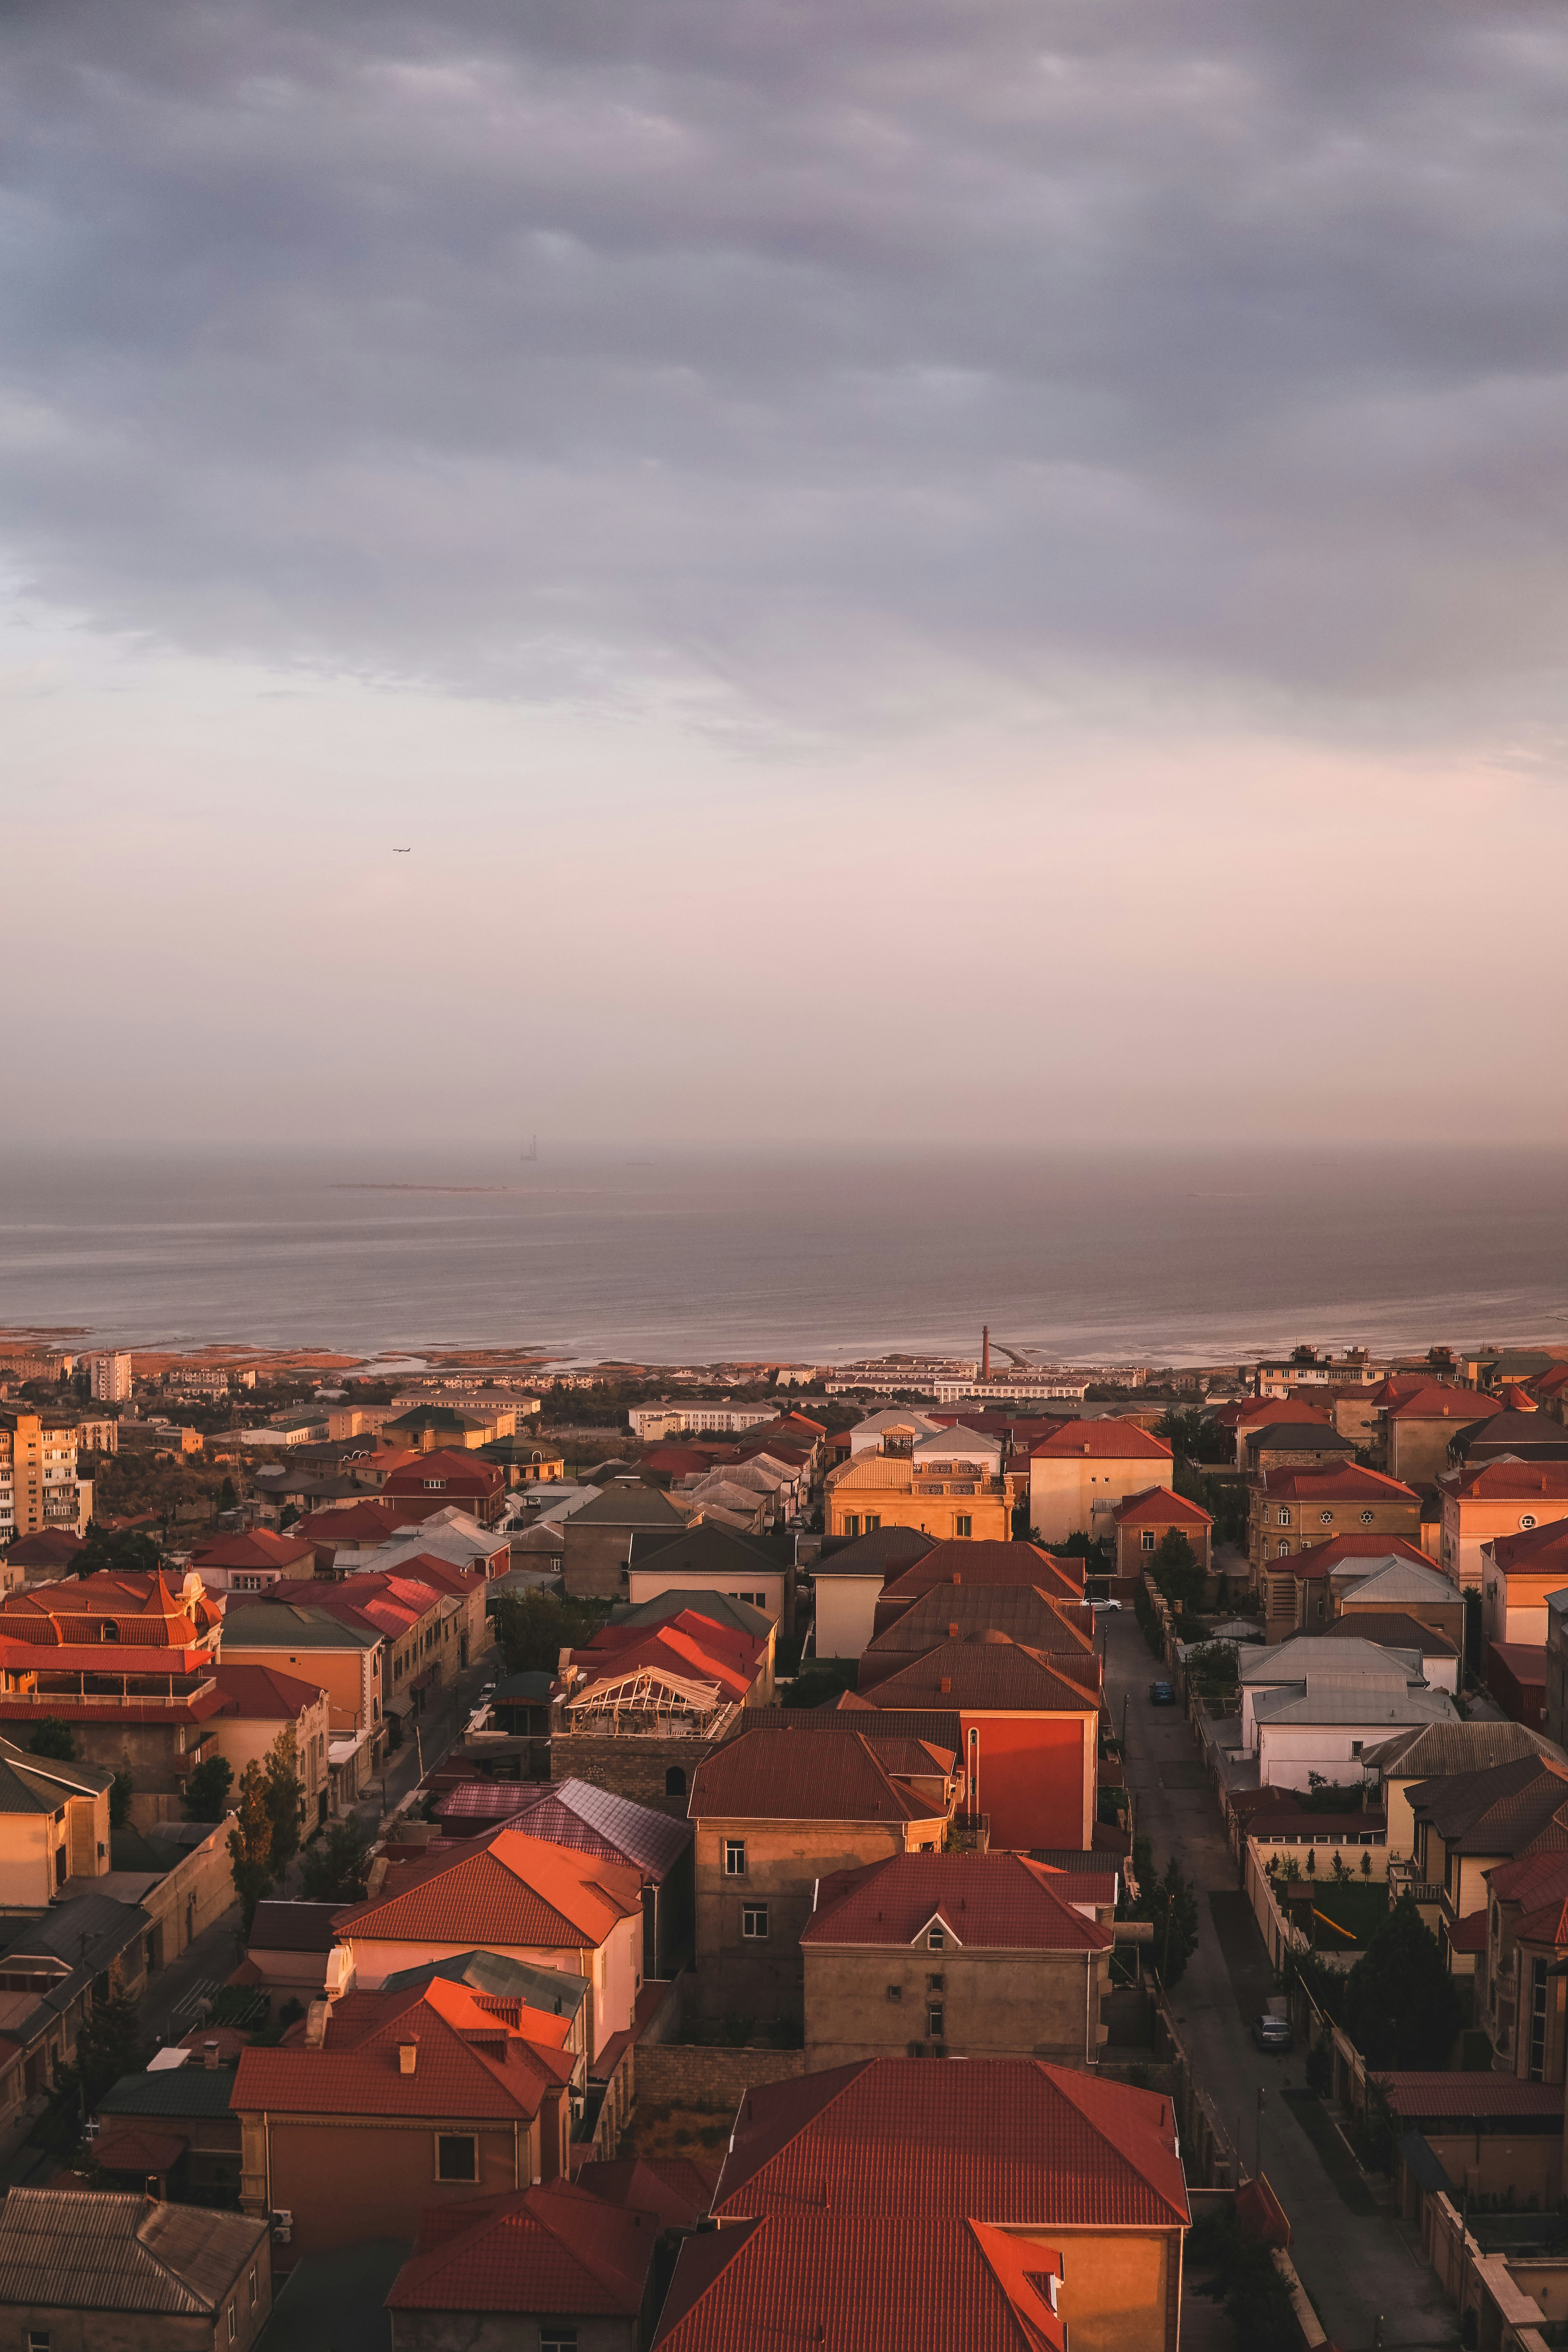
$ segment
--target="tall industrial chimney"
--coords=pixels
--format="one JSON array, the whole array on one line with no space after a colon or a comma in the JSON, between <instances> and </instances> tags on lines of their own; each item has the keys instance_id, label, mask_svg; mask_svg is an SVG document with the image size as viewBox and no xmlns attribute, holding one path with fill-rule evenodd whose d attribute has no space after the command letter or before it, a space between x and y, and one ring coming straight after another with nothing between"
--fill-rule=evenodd
<instances>
[{"instance_id":1,"label":"tall industrial chimney","mask_svg":"<svg viewBox=\"0 0 1568 2352\"><path fill-rule=\"evenodd\" d=\"M990 1381L990 1354L989 1328L986 1324L983 1328L983 1350L981 1374L983 1381Z\"/></svg>"}]
</instances>

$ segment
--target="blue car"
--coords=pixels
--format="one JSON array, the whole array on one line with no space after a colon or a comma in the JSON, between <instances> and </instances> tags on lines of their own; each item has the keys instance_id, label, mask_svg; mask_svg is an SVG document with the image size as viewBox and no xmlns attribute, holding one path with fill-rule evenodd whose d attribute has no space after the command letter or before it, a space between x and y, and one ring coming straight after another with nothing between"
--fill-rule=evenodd
<instances>
[{"instance_id":1,"label":"blue car","mask_svg":"<svg viewBox=\"0 0 1568 2352\"><path fill-rule=\"evenodd\" d=\"M1149 1691L1150 1703L1155 1706L1174 1706L1177 1702L1177 1694L1174 1685L1169 1681L1158 1680L1151 1684Z\"/></svg>"}]
</instances>

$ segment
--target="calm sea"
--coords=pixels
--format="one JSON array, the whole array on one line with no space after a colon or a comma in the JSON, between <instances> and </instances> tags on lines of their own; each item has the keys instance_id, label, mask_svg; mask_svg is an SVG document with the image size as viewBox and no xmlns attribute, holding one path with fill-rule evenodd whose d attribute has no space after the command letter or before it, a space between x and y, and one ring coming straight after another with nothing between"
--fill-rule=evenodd
<instances>
[{"instance_id":1,"label":"calm sea","mask_svg":"<svg viewBox=\"0 0 1568 2352\"><path fill-rule=\"evenodd\" d=\"M99 1342L153 1345L221 1340L411 1352L436 1344L535 1344L584 1359L838 1358L896 1348L975 1351L983 1320L998 1339L1069 1361L1199 1361L1309 1340L1331 1347L1568 1338L1568 1160L1557 1152L1194 1156L937 1154L803 1160L559 1155L542 1146L538 1164L508 1164L491 1150L429 1156L107 1153L0 1159L0 1325L82 1326ZM359 1189L396 1184L495 1186L467 1192Z\"/></svg>"}]
</instances>

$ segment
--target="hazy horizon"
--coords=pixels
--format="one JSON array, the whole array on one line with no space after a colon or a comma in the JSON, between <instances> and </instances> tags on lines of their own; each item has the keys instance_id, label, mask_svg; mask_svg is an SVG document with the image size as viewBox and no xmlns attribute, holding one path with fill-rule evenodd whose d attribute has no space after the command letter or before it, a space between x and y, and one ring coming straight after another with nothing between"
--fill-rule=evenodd
<instances>
[{"instance_id":1,"label":"hazy horizon","mask_svg":"<svg viewBox=\"0 0 1568 2352\"><path fill-rule=\"evenodd\" d=\"M1568 20L1543 0L1283 4L883 0L679 0L658 11L318 0L174 0L156 13L21 0L2 33L6 236L0 240L0 670L8 977L32 1027L6 1141L439 1140L446 1134L605 1134L639 1144L1142 1145L1568 1142L1556 955L1568 835L1568 553L1561 510L1568 428Z\"/></svg>"}]
</instances>

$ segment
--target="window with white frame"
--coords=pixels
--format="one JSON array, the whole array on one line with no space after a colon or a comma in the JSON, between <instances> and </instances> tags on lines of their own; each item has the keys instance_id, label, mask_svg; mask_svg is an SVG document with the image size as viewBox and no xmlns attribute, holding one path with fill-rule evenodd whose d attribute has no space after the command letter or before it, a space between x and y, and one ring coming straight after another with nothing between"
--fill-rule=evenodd
<instances>
[{"instance_id":1,"label":"window with white frame","mask_svg":"<svg viewBox=\"0 0 1568 2352\"><path fill-rule=\"evenodd\" d=\"M744 1940L765 1940L769 1935L769 1906L765 1904L748 1904L742 1906L742 1934Z\"/></svg>"},{"instance_id":2,"label":"window with white frame","mask_svg":"<svg viewBox=\"0 0 1568 2352\"><path fill-rule=\"evenodd\" d=\"M746 1847L743 1840L726 1839L724 1843L724 1874L732 1877L744 1876L746 1873Z\"/></svg>"}]
</instances>

